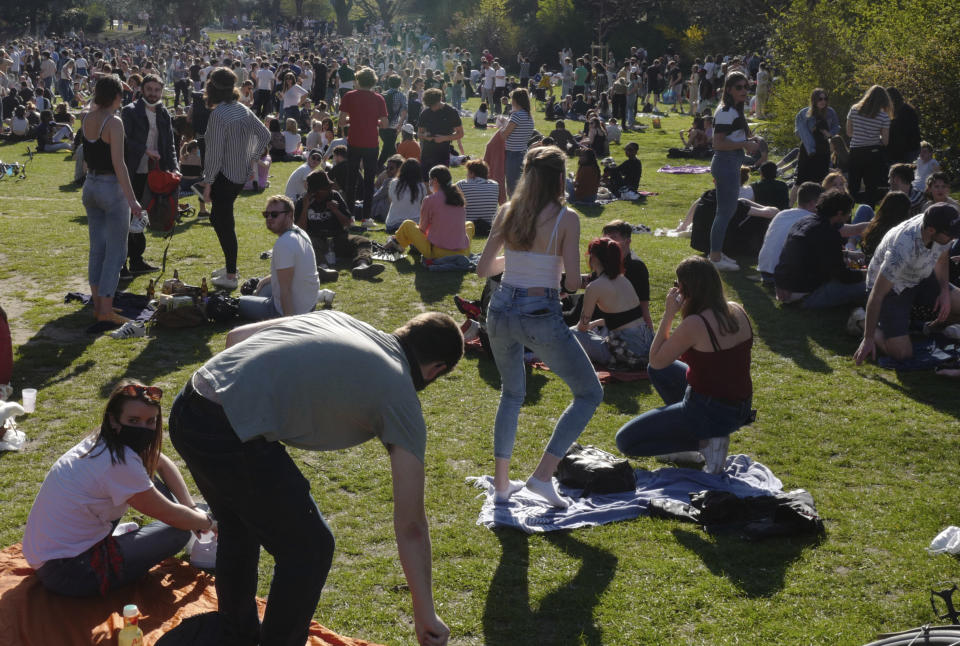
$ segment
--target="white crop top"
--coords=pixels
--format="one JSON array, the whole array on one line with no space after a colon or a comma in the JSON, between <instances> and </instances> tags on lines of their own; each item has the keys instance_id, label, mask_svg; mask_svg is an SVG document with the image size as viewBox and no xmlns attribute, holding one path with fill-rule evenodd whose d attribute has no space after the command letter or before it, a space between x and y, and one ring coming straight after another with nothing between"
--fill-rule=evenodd
<instances>
[{"instance_id":1,"label":"white crop top","mask_svg":"<svg viewBox=\"0 0 960 646\"><path fill-rule=\"evenodd\" d=\"M553 253L541 253L526 251L512 250L506 247L504 251L505 267L502 283L513 287L526 288L544 287L559 290L563 266L562 256L557 255L557 234L560 221L567 210L565 206L558 215L547 248Z\"/></svg>"}]
</instances>

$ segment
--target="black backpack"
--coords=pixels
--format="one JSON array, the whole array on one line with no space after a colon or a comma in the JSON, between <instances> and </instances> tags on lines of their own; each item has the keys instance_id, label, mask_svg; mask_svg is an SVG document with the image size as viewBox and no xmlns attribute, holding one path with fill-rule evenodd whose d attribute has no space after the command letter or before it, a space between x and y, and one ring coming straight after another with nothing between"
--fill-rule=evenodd
<instances>
[{"instance_id":1,"label":"black backpack","mask_svg":"<svg viewBox=\"0 0 960 646\"><path fill-rule=\"evenodd\" d=\"M731 256L758 256L770 220L766 218L754 217L749 216L750 205L745 201L740 199L736 212L728 225L722 251ZM710 252L710 233L716 214L716 189L710 189L702 194L695 205L690 244L693 249L705 253Z\"/></svg>"}]
</instances>

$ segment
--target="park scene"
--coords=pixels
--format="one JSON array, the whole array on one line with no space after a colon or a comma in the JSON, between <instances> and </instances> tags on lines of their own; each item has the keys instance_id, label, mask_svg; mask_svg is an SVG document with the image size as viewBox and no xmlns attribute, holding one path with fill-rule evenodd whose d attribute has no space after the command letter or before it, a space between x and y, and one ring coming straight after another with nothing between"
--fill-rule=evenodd
<instances>
[{"instance_id":1,"label":"park scene","mask_svg":"<svg viewBox=\"0 0 960 646\"><path fill-rule=\"evenodd\" d=\"M960 353L960 17L948 4L927 1L653 0L41 0L0 8L0 629L9 645L153 644L200 645L830 644L899 646L960 643L957 478Z\"/></svg>"}]
</instances>

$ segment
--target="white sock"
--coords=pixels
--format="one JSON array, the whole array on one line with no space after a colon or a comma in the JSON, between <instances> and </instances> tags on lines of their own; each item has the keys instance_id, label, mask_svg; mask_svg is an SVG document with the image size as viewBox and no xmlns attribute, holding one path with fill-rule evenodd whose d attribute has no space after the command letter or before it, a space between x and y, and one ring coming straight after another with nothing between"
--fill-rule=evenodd
<instances>
[{"instance_id":1,"label":"white sock","mask_svg":"<svg viewBox=\"0 0 960 646\"><path fill-rule=\"evenodd\" d=\"M494 502L500 503L507 502L513 494L520 490L524 487L524 483L517 481L509 481L507 488L503 491L495 490Z\"/></svg>"},{"instance_id":2,"label":"white sock","mask_svg":"<svg viewBox=\"0 0 960 646\"><path fill-rule=\"evenodd\" d=\"M561 497L555 488L552 479L549 481L544 481L532 476L526 482L526 487L536 494L543 498L554 507L565 508L569 507L569 501Z\"/></svg>"}]
</instances>

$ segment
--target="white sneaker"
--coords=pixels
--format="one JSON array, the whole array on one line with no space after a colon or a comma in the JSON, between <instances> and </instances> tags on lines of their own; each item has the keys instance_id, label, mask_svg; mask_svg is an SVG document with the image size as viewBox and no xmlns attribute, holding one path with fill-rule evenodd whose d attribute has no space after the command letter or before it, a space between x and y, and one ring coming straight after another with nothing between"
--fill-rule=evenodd
<instances>
[{"instance_id":1,"label":"white sneaker","mask_svg":"<svg viewBox=\"0 0 960 646\"><path fill-rule=\"evenodd\" d=\"M708 439L705 446L699 451L703 454L705 461L703 471L712 474L720 474L725 466L729 444L729 436L722 436Z\"/></svg>"},{"instance_id":2,"label":"white sneaker","mask_svg":"<svg viewBox=\"0 0 960 646\"><path fill-rule=\"evenodd\" d=\"M725 258L721 258L722 259L717 261L711 260L711 262L718 271L738 271L740 268L736 262Z\"/></svg>"},{"instance_id":3,"label":"white sneaker","mask_svg":"<svg viewBox=\"0 0 960 646\"><path fill-rule=\"evenodd\" d=\"M865 319L865 309L862 307L858 307L852 311L846 323L846 329L849 334L853 336L863 336Z\"/></svg>"},{"instance_id":4,"label":"white sneaker","mask_svg":"<svg viewBox=\"0 0 960 646\"><path fill-rule=\"evenodd\" d=\"M728 262L735 264L738 264L736 260L728 256L724 253L721 253L721 259Z\"/></svg>"},{"instance_id":5,"label":"white sneaker","mask_svg":"<svg viewBox=\"0 0 960 646\"><path fill-rule=\"evenodd\" d=\"M335 291L328 289L322 289L318 291L317 304L319 305L321 304L327 307L332 307L333 302L335 295Z\"/></svg>"},{"instance_id":6,"label":"white sneaker","mask_svg":"<svg viewBox=\"0 0 960 646\"><path fill-rule=\"evenodd\" d=\"M366 228L373 228L377 227L378 223L377 221L371 218L367 218L362 221L362 226Z\"/></svg>"},{"instance_id":7,"label":"white sneaker","mask_svg":"<svg viewBox=\"0 0 960 646\"><path fill-rule=\"evenodd\" d=\"M231 291L236 289L238 285L238 278L231 279L225 275L221 275L213 278L211 282L215 286Z\"/></svg>"},{"instance_id":8,"label":"white sneaker","mask_svg":"<svg viewBox=\"0 0 960 646\"><path fill-rule=\"evenodd\" d=\"M111 332L110 336L115 339L124 339L140 337L144 337L146 333L145 327L143 323L138 321L128 321L119 328Z\"/></svg>"}]
</instances>

